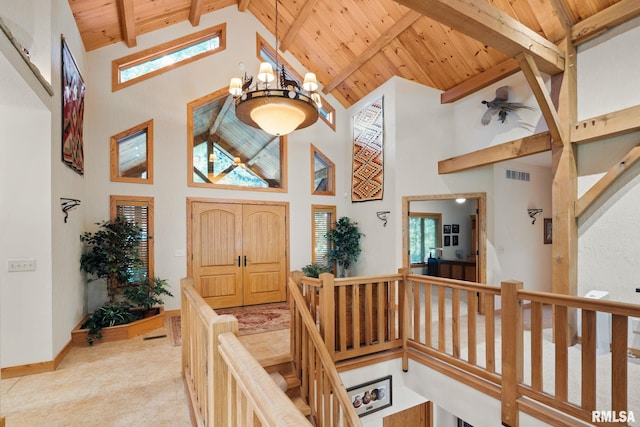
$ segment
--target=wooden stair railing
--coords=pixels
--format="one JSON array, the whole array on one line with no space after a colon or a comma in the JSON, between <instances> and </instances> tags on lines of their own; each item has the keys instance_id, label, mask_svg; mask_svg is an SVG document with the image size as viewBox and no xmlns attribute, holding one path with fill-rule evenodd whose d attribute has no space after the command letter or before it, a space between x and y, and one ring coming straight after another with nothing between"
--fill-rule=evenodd
<instances>
[{"instance_id":1,"label":"wooden stair railing","mask_svg":"<svg viewBox=\"0 0 640 427\"><path fill-rule=\"evenodd\" d=\"M303 295L298 285L301 277L290 277L288 282L291 310L291 348L294 366L301 381L301 395L307 402L311 409L311 416L315 426L320 427L344 426L361 427L361 422L347 394L346 389L339 376L332 358L320 334L316 321L311 315L308 302Z\"/></svg>"},{"instance_id":2,"label":"wooden stair railing","mask_svg":"<svg viewBox=\"0 0 640 427\"><path fill-rule=\"evenodd\" d=\"M199 427L253 426L260 427L297 427L312 426L309 422L284 392L276 385L268 374L237 339L238 325L237 319L230 315L217 315L198 293L193 286L193 278L182 278L181 283L181 328L182 350L182 373L190 404L190 411L193 424Z\"/></svg>"}]
</instances>

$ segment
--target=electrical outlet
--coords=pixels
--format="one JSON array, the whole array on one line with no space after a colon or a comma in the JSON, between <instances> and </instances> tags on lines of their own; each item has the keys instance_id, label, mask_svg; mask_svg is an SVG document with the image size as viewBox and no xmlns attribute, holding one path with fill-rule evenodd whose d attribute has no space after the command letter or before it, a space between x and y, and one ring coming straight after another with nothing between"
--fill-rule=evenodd
<instances>
[{"instance_id":1,"label":"electrical outlet","mask_svg":"<svg viewBox=\"0 0 640 427\"><path fill-rule=\"evenodd\" d=\"M13 260L8 260L8 271L11 272L36 271L36 259L15 259Z\"/></svg>"}]
</instances>

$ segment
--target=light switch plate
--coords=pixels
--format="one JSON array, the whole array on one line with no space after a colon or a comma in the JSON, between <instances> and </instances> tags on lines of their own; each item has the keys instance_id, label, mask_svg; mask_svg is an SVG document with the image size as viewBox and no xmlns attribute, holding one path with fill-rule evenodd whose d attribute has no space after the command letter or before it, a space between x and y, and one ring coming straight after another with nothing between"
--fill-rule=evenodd
<instances>
[{"instance_id":1,"label":"light switch plate","mask_svg":"<svg viewBox=\"0 0 640 427\"><path fill-rule=\"evenodd\" d=\"M36 269L36 259L14 259L12 260L8 260L8 272L14 272L35 271Z\"/></svg>"}]
</instances>

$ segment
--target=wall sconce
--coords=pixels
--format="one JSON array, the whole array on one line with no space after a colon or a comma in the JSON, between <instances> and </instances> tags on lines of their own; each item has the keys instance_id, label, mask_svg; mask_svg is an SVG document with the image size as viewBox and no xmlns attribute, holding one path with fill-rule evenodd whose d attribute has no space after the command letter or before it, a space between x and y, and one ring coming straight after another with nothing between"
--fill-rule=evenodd
<instances>
[{"instance_id":1,"label":"wall sconce","mask_svg":"<svg viewBox=\"0 0 640 427\"><path fill-rule=\"evenodd\" d=\"M376 214L378 218L379 219L384 222L383 225L385 228L387 224L388 215L390 214L390 211L377 211Z\"/></svg>"},{"instance_id":2,"label":"wall sconce","mask_svg":"<svg viewBox=\"0 0 640 427\"><path fill-rule=\"evenodd\" d=\"M536 215L537 215L543 212L543 209L538 208L534 208L532 209L527 209L528 214L531 219L532 217L532 224L535 224L536 219Z\"/></svg>"},{"instance_id":3,"label":"wall sconce","mask_svg":"<svg viewBox=\"0 0 640 427\"><path fill-rule=\"evenodd\" d=\"M81 204L81 201L77 199L65 198L61 198L61 206L62 210L65 215L64 219L64 223L67 223L68 215L68 211L76 207Z\"/></svg>"}]
</instances>

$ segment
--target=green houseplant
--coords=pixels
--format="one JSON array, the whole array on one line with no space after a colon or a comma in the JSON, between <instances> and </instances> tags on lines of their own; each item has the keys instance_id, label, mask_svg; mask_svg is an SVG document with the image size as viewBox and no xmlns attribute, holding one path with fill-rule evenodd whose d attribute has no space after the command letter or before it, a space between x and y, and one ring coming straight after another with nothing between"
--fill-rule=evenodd
<instances>
[{"instance_id":1,"label":"green houseplant","mask_svg":"<svg viewBox=\"0 0 640 427\"><path fill-rule=\"evenodd\" d=\"M331 266L321 265L316 263L312 263L305 266L301 269L303 274L307 277L318 278L320 274L324 273L331 272Z\"/></svg>"},{"instance_id":2,"label":"green houseplant","mask_svg":"<svg viewBox=\"0 0 640 427\"><path fill-rule=\"evenodd\" d=\"M168 283L167 280L156 277L152 280L149 278L139 283L131 284L123 288L123 293L125 297L134 307L138 307L143 309L146 316L157 312L157 307L154 308L154 306L163 304L162 295L173 296L167 287Z\"/></svg>"},{"instance_id":3,"label":"green houseplant","mask_svg":"<svg viewBox=\"0 0 640 427\"><path fill-rule=\"evenodd\" d=\"M86 245L88 250L81 255L80 264L81 269L90 275L89 281L100 279L106 280L107 293L110 303L115 303L117 290L135 280L136 271L140 271L143 264L139 256L138 249L141 240L140 233L140 226L122 217L117 217L113 220L95 224L100 226L99 230L93 233L85 232L80 236L80 240Z\"/></svg>"},{"instance_id":4,"label":"green houseplant","mask_svg":"<svg viewBox=\"0 0 640 427\"><path fill-rule=\"evenodd\" d=\"M97 339L103 339L102 328L129 324L143 318L143 309L150 309L156 304L162 304L161 294L172 296L168 289L166 280L155 278L149 281L144 270L144 264L139 255L138 249L141 241L141 230L138 225L122 217L118 217L110 221L98 222L99 228L95 233L85 232L79 238L87 247L80 260L80 269L88 273L90 282L102 279L106 284L108 301L93 311L79 329L87 331L86 340L90 345ZM137 325L136 330L144 333L146 326ZM141 307L138 311L132 310L132 306ZM153 328L150 323L148 328Z\"/></svg>"},{"instance_id":5,"label":"green houseplant","mask_svg":"<svg viewBox=\"0 0 640 427\"><path fill-rule=\"evenodd\" d=\"M338 277L344 277L345 271L349 269L352 264L356 262L361 252L360 238L365 235L360 232L356 222L354 222L348 217L341 217L334 223L334 227L326 235L331 244L331 248L329 251L329 260L338 264Z\"/></svg>"}]
</instances>

